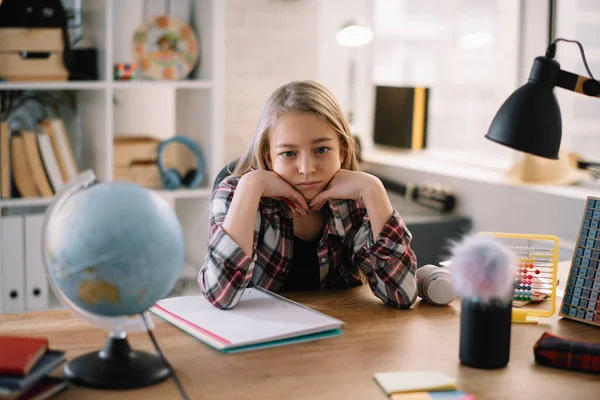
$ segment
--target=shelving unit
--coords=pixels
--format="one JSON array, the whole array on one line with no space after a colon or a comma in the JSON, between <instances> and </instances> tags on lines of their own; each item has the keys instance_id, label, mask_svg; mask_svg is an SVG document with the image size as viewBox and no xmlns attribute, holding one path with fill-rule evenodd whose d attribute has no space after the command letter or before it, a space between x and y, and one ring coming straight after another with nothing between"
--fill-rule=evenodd
<instances>
[{"instance_id":1,"label":"shelving unit","mask_svg":"<svg viewBox=\"0 0 600 400\"><path fill-rule=\"evenodd\" d=\"M0 82L0 90L70 91L75 94L81 132L68 132L80 170L92 169L100 181L114 181L113 160L113 138L118 135L145 135L164 139L177 135L186 135L198 143L203 151L205 166L205 173L200 189L156 190L173 207L183 226L186 243L186 276L194 275L190 269L199 269L203 262L208 234L208 205L213 181L226 162L224 158L224 2L217 0L87 0L82 2L82 24L84 37L93 42L98 52L99 81L38 82ZM170 9L172 14L190 24L197 34L200 54L198 63L187 79L176 81L160 81L144 80L138 76L133 81L113 81L113 64L121 62L133 62L132 41L134 30L148 18L161 14ZM27 213L32 206L37 211L51 202L52 198L0 199L1 214ZM186 167L195 166L188 151L182 147L175 149Z\"/></svg>"},{"instance_id":2,"label":"shelving unit","mask_svg":"<svg viewBox=\"0 0 600 400\"><path fill-rule=\"evenodd\" d=\"M132 88L163 87L177 89L212 89L214 86L214 81L210 80L195 80L165 81L136 80L132 81L114 81L110 82L86 81L54 82L8 82L0 84L1 90L96 90Z\"/></svg>"}]
</instances>

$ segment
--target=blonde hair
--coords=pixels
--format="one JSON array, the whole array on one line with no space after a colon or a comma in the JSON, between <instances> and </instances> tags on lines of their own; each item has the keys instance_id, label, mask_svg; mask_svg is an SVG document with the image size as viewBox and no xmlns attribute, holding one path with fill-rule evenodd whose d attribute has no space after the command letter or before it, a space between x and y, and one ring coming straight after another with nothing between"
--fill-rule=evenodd
<instances>
[{"instance_id":1,"label":"blonde hair","mask_svg":"<svg viewBox=\"0 0 600 400\"><path fill-rule=\"evenodd\" d=\"M293 81L276 89L266 102L262 110L258 123L251 140L232 173L236 176L241 176L253 169L269 169L265 157L269 144L269 137L275 126L279 117L286 113L293 112L308 113L316 116L328 124L339 136L342 155L342 169L356 171L360 169L357 159L357 145L351 134L349 126L335 97L326 87L319 83L311 80Z\"/></svg>"}]
</instances>

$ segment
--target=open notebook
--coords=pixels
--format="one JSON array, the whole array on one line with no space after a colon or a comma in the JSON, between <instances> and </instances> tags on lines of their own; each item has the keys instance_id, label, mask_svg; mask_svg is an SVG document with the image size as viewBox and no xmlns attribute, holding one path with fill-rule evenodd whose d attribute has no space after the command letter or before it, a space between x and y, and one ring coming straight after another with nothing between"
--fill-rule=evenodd
<instances>
[{"instance_id":1,"label":"open notebook","mask_svg":"<svg viewBox=\"0 0 600 400\"><path fill-rule=\"evenodd\" d=\"M213 306L202 296L187 296L162 299L149 309L155 314L220 351L230 353L270 347L340 335L343 322L261 288L253 287L246 290L237 306L230 310L221 310Z\"/></svg>"}]
</instances>

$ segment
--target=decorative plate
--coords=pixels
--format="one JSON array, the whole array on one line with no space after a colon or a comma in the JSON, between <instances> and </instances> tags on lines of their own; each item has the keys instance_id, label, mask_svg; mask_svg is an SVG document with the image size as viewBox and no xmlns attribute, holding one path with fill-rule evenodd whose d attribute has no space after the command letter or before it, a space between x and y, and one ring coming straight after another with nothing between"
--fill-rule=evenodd
<instances>
[{"instance_id":1,"label":"decorative plate","mask_svg":"<svg viewBox=\"0 0 600 400\"><path fill-rule=\"evenodd\" d=\"M180 19L165 15L160 15L139 26L133 36L133 54L139 69L146 78L161 80L177 80L186 77L194 67L198 59L198 43L196 35L192 28Z\"/></svg>"}]
</instances>

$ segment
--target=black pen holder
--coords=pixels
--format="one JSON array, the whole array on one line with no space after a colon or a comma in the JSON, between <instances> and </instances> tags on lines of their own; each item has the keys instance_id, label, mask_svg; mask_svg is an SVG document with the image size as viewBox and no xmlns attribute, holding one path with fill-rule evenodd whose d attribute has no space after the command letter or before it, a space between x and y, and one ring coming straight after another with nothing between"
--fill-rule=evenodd
<instances>
[{"instance_id":1,"label":"black pen holder","mask_svg":"<svg viewBox=\"0 0 600 400\"><path fill-rule=\"evenodd\" d=\"M461 298L460 340L460 360L462 364L475 368L486 369L503 368L509 362L512 312L512 300L496 300L484 303L468 298Z\"/></svg>"}]
</instances>

